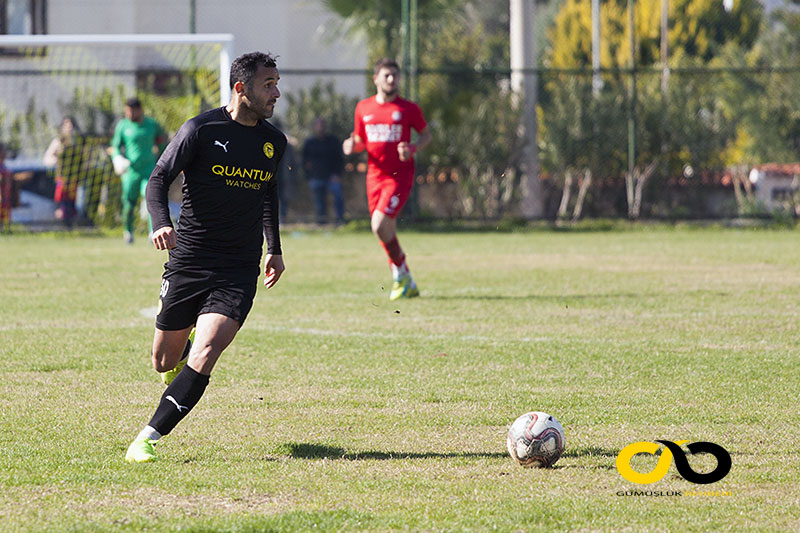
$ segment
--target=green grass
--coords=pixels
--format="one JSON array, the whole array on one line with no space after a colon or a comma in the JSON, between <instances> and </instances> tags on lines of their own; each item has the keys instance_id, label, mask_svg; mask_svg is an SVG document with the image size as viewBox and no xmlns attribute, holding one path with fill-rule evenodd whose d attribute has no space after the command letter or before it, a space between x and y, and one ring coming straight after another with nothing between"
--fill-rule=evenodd
<instances>
[{"instance_id":1,"label":"green grass","mask_svg":"<svg viewBox=\"0 0 800 533\"><path fill-rule=\"evenodd\" d=\"M215 370L205 396L190 416L159 444L157 464L129 465L122 460L128 443L149 419L164 387L148 363L153 319L145 315L156 305L164 256L140 241L130 248L110 236L0 236L0 529L4 531L357 531L795 531L800 529L800 349L800 248L796 231L657 227L629 231L401 233L423 296L416 301L388 302L389 274L382 250L368 232L284 233L286 273L274 290L260 290L248 321ZM734 465L727 478L708 486L693 485L680 477L674 465L663 480L648 486L627 483L615 469L616 454L630 443L657 439L711 441L728 449ZM505 450L506 427L526 410L544 410L558 417L565 428L568 448L554 469L530 470L513 465ZM627 490L682 491L682 497L617 496ZM633 465L643 473L655 466L656 458L636 457ZM714 461L690 459L699 472L713 469ZM687 496L691 490L722 491L724 496Z\"/></svg>"}]
</instances>

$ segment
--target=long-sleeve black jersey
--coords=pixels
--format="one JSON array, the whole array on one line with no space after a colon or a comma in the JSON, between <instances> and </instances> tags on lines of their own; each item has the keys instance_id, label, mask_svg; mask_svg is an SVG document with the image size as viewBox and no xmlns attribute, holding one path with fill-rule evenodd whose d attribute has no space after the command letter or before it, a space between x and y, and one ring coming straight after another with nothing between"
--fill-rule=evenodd
<instances>
[{"instance_id":1,"label":"long-sleeve black jersey","mask_svg":"<svg viewBox=\"0 0 800 533\"><path fill-rule=\"evenodd\" d=\"M277 181L274 177L287 143L285 135L265 120L251 127L235 122L225 108L221 107L201 114L185 122L158 161L147 186L146 199L154 230L171 225L168 208L167 192L171 183L182 171L184 175L182 204L177 230L177 246L169 252L171 268L211 270L249 269L260 264L264 233L267 238L268 253L281 254L279 230Z\"/></svg>"}]
</instances>

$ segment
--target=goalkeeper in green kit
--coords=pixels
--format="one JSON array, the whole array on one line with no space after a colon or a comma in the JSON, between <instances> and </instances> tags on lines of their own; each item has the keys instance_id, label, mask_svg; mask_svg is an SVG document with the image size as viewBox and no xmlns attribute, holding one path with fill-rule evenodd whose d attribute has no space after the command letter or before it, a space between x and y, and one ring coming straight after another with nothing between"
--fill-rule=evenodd
<instances>
[{"instance_id":1,"label":"goalkeeper in green kit","mask_svg":"<svg viewBox=\"0 0 800 533\"><path fill-rule=\"evenodd\" d=\"M124 228L124 239L127 244L132 243L136 207L140 197L144 196L146 185L160 154L166 146L166 137L162 128L155 119L145 116L139 99L134 97L127 100L125 108L125 117L117 124L111 144L111 154L115 172L121 176L122 188L122 220ZM152 232L151 221L148 230Z\"/></svg>"}]
</instances>

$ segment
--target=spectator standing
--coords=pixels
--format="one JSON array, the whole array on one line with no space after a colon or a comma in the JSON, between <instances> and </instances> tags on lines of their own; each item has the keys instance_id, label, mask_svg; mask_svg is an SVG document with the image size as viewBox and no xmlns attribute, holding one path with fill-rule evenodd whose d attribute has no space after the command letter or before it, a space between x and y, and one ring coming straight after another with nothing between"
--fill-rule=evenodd
<instances>
[{"instance_id":1,"label":"spectator standing","mask_svg":"<svg viewBox=\"0 0 800 533\"><path fill-rule=\"evenodd\" d=\"M61 120L58 134L52 141L45 152L43 159L45 165L55 167L55 186L54 201L56 205L55 216L67 226L71 226L77 214L76 201L78 187L86 172L86 143L78 125L73 117L67 116Z\"/></svg>"},{"instance_id":2,"label":"spectator standing","mask_svg":"<svg viewBox=\"0 0 800 533\"><path fill-rule=\"evenodd\" d=\"M304 142L302 153L303 166L311 190L316 212L316 220L318 224L327 224L327 193L332 195L336 219L336 224L342 224L344 220L344 202L341 175L344 161L341 142L335 137L327 132L327 122L322 117L317 117L313 124L313 135Z\"/></svg>"}]
</instances>

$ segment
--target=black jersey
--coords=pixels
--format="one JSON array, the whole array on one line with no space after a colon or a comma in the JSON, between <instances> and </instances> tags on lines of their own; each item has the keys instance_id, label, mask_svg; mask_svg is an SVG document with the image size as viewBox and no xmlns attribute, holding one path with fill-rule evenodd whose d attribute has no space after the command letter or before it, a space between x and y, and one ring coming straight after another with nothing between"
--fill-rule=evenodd
<instances>
[{"instance_id":1,"label":"black jersey","mask_svg":"<svg viewBox=\"0 0 800 533\"><path fill-rule=\"evenodd\" d=\"M158 161L147 186L147 204L154 230L171 225L168 209L167 192L171 183L182 171L184 175L182 205L177 230L177 246L170 251L168 266L175 269L222 270L249 270L260 265L264 232L267 237L269 254L281 254L278 221L278 200L277 181L274 177L287 143L285 135L263 119L251 127L240 124L222 107L201 114L185 122Z\"/></svg>"}]
</instances>

